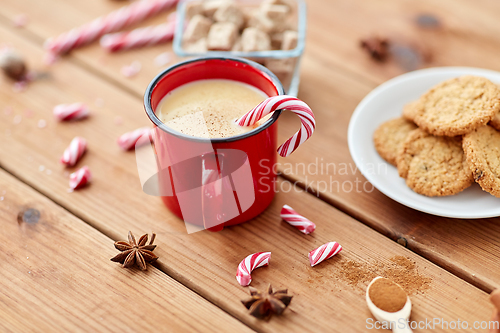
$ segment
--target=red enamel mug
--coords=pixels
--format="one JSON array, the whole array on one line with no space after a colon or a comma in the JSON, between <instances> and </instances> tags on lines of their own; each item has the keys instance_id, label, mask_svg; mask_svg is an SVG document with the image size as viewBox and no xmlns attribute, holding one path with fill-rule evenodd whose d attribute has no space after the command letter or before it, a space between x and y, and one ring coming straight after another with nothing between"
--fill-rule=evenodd
<instances>
[{"instance_id":1,"label":"red enamel mug","mask_svg":"<svg viewBox=\"0 0 500 333\"><path fill-rule=\"evenodd\" d=\"M221 230L225 226L235 225L249 220L257 216L269 206L275 194L276 173L273 167L277 158L277 121L281 111L276 111L266 122L249 132L231 137L209 139L190 136L176 131L162 123L155 112L162 98L171 91L189 82L207 79L227 79L242 82L258 88L270 97L284 94L284 89L275 75L263 66L245 59L213 57L189 60L175 65L163 71L149 85L145 93L144 102L146 113L155 126L152 135L153 148L158 170L156 179L161 198L170 211L189 224L213 231Z\"/></svg>"}]
</instances>

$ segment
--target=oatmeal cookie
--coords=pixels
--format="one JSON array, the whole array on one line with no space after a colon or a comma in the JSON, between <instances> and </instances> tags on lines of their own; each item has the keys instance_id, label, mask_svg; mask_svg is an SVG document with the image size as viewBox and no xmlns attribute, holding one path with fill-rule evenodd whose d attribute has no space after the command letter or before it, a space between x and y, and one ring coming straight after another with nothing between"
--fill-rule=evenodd
<instances>
[{"instance_id":1,"label":"oatmeal cookie","mask_svg":"<svg viewBox=\"0 0 500 333\"><path fill-rule=\"evenodd\" d=\"M413 122L415 115L416 110L418 103L418 101L414 101L407 103L403 108L403 114L402 114L404 118Z\"/></svg>"},{"instance_id":2,"label":"oatmeal cookie","mask_svg":"<svg viewBox=\"0 0 500 333\"><path fill-rule=\"evenodd\" d=\"M475 180L484 190L497 197L500 197L500 133L490 126L483 126L464 136L463 142L463 146L469 167L473 174Z\"/></svg>"},{"instance_id":3,"label":"oatmeal cookie","mask_svg":"<svg viewBox=\"0 0 500 333\"><path fill-rule=\"evenodd\" d=\"M399 147L404 141L409 133L418 127L414 123L402 118L397 118L385 122L376 129L373 138L375 147L380 156L392 165L396 166L396 159Z\"/></svg>"},{"instance_id":4,"label":"oatmeal cookie","mask_svg":"<svg viewBox=\"0 0 500 333\"><path fill-rule=\"evenodd\" d=\"M497 112L490 122L489 125L490 125L496 129L496 130L500 131L500 112ZM500 85L497 85L497 89L498 87L500 91Z\"/></svg>"},{"instance_id":5,"label":"oatmeal cookie","mask_svg":"<svg viewBox=\"0 0 500 333\"><path fill-rule=\"evenodd\" d=\"M421 129L416 129L409 134L404 142L400 147L397 159L398 171L401 177L406 178L406 182L409 187L416 192L428 196L444 196L457 194L470 186L473 182L472 173L469 168L462 147L462 137L454 137L434 136Z\"/></svg>"},{"instance_id":6,"label":"oatmeal cookie","mask_svg":"<svg viewBox=\"0 0 500 333\"><path fill-rule=\"evenodd\" d=\"M489 124L490 125L495 128L495 129L500 131L500 112L498 112L492 119Z\"/></svg>"},{"instance_id":7,"label":"oatmeal cookie","mask_svg":"<svg viewBox=\"0 0 500 333\"><path fill-rule=\"evenodd\" d=\"M442 136L454 136L466 134L477 128L487 124L500 110L500 91L495 84L485 78L472 76L463 76L445 81L434 87L422 96L419 101L416 108L412 113L414 122L423 129L432 134Z\"/></svg>"}]
</instances>

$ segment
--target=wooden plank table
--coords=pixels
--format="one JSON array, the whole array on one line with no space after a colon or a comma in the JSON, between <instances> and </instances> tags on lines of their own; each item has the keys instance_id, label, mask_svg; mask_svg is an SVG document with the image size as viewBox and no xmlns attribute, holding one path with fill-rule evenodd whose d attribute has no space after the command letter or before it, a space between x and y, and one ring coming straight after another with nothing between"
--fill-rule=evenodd
<instances>
[{"instance_id":1,"label":"wooden plank table","mask_svg":"<svg viewBox=\"0 0 500 333\"><path fill-rule=\"evenodd\" d=\"M417 291L410 290L414 308L411 320L420 321L435 318L472 322L489 320L491 308L486 294L499 286L500 230L498 218L481 220L445 219L417 212L394 202L369 186L352 163L347 146L347 126L354 107L375 85L413 68L395 57L384 63L373 62L359 47L359 40L374 33L390 38L419 57L418 67L461 65L500 69L496 58L500 51L497 19L500 5L493 0L476 3L465 1L379 1L345 0L327 1L308 1L309 19L307 49L302 63L300 97L314 109L319 125L311 141L288 158L280 160L280 188L296 184L300 191L280 191L270 208L255 220L217 233L203 232L187 235L183 223L169 213L159 200L143 193L138 182L134 154L121 152L114 140L124 132L150 123L142 108L142 95L147 84L160 70L152 61L159 53L171 50L170 44L110 55L93 45L77 50L48 70L49 76L32 84L23 93L13 93L11 81L0 80L0 219L3 229L1 243L0 314L9 320L0 323L0 331L142 331L145 327L161 331L319 331L342 332L366 331L366 319L371 317L362 296L369 278L353 279L350 273L391 275L396 257L415 262L415 268L406 272L428 282ZM114 1L3 0L0 9L0 41L8 42L25 55L31 67L42 70L43 40L122 6ZM256 271L253 285L261 289L268 283L289 289L294 298L286 313L265 323L250 316L239 301L248 293L234 281L236 266L245 255L264 250L273 251L272 265ZM157 232L159 262L145 273L123 269L108 260L115 252L111 241L124 239L130 229L136 234ZM83 161L94 173L93 185L73 193L67 193L67 172L58 162L61 153L76 134L88 139L90 148ZM82 122L63 124L55 122L51 114L53 105L81 100L92 106L93 116ZM318 231L303 237L279 219L279 209L286 203L317 223ZM307 262L307 252L332 239L344 246L343 252L326 264L311 268ZM296 167L301 163L315 165L326 163L348 168L346 173L312 174ZM363 191L346 192L317 186L323 180L365 184ZM297 129L297 118L284 114L280 120L280 141L291 135ZM144 67L136 77L127 79L120 74L120 67L139 59ZM42 212L39 223L18 223L17 215L30 207ZM440 29L423 29L414 22L422 13L439 18ZM30 20L24 29L13 28L12 21L18 14L27 14ZM160 23L164 16L150 20L142 25ZM45 129L36 126L41 118L47 122Z\"/></svg>"}]
</instances>

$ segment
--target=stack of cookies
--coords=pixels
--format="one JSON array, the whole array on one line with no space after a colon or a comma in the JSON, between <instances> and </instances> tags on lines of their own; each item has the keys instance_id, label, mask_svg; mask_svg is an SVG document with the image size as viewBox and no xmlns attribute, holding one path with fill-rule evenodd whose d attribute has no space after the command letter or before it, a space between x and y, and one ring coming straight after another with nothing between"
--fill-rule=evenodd
<instances>
[{"instance_id":1,"label":"stack of cookies","mask_svg":"<svg viewBox=\"0 0 500 333\"><path fill-rule=\"evenodd\" d=\"M475 181L486 191L500 198L500 88L486 78L471 76L464 76L445 81L432 88L417 100L406 105L403 110L403 116L386 122L379 126L374 134L375 146L381 157L398 168L399 175L406 179L406 184L414 191L425 196L445 196L457 194L470 186Z\"/></svg>"}]
</instances>

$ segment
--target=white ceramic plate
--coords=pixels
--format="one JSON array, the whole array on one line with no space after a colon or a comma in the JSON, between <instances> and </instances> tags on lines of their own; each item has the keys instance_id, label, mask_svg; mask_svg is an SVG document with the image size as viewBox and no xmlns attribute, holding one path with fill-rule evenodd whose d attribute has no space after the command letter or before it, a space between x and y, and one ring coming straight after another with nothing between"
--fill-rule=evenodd
<instances>
[{"instance_id":1,"label":"white ceramic plate","mask_svg":"<svg viewBox=\"0 0 500 333\"><path fill-rule=\"evenodd\" d=\"M441 67L414 71L389 80L372 91L362 100L355 110L351 118L348 130L348 141L350 152L355 163L361 172L378 190L399 203L420 211L435 215L454 218L484 218L500 216L500 199L495 197L484 191L476 184L454 196L432 198L417 194L406 186L404 179L400 178L396 168L383 160L376 151L372 139L375 129L382 123L390 119L401 116L403 107L407 103L417 99L431 87L447 79L464 75L473 75L485 77L495 83L500 83L500 73L488 70L462 67Z\"/></svg>"}]
</instances>

